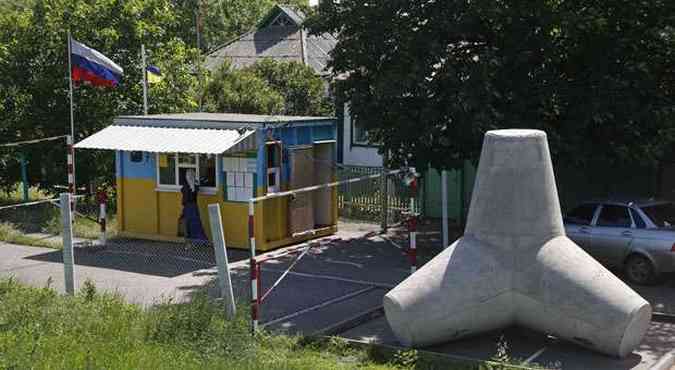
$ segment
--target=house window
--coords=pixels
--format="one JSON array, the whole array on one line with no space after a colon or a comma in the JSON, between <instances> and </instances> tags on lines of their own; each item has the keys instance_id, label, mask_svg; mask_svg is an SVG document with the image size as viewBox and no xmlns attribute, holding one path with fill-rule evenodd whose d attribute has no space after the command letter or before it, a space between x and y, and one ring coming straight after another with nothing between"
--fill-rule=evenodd
<instances>
[{"instance_id":1,"label":"house window","mask_svg":"<svg viewBox=\"0 0 675 370\"><path fill-rule=\"evenodd\" d=\"M216 187L215 155L175 153L158 153L157 160L158 185L161 187L175 189L179 188L186 183L185 176L186 172L191 169L195 171L195 175L199 182L201 189L215 191Z\"/></svg>"},{"instance_id":2,"label":"house window","mask_svg":"<svg viewBox=\"0 0 675 370\"><path fill-rule=\"evenodd\" d=\"M368 134L367 130L362 123L358 123L360 122L352 117L352 143L359 145L370 145L368 138Z\"/></svg>"},{"instance_id":3,"label":"house window","mask_svg":"<svg viewBox=\"0 0 675 370\"><path fill-rule=\"evenodd\" d=\"M285 15L286 14L280 13L271 23L272 26L290 26L295 25L295 22L294 22Z\"/></svg>"}]
</instances>

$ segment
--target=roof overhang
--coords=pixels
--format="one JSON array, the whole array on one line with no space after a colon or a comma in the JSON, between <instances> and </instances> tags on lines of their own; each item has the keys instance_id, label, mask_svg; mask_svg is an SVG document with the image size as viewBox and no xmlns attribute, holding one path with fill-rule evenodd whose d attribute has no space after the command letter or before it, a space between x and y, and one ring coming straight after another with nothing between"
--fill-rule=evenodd
<instances>
[{"instance_id":1,"label":"roof overhang","mask_svg":"<svg viewBox=\"0 0 675 370\"><path fill-rule=\"evenodd\" d=\"M77 149L95 149L165 153L221 154L226 153L243 152L256 149L255 130L247 129L225 129L137 126L122 125L114 124L88 137L73 146Z\"/></svg>"},{"instance_id":2,"label":"roof overhang","mask_svg":"<svg viewBox=\"0 0 675 370\"><path fill-rule=\"evenodd\" d=\"M222 129L254 129L281 126L287 127L291 126L335 124L336 118L332 117L296 116L272 115L240 114L232 113L206 113L201 112L197 113L163 114L133 116L120 116L114 119L114 125L137 126L170 127L179 128Z\"/></svg>"}]
</instances>

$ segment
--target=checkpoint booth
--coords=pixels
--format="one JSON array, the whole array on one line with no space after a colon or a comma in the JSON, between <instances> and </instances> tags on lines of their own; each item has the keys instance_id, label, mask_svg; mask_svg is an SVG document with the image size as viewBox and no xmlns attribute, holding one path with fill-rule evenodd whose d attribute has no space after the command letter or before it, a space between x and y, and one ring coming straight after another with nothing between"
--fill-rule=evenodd
<instances>
[{"instance_id":1,"label":"checkpoint booth","mask_svg":"<svg viewBox=\"0 0 675 370\"><path fill-rule=\"evenodd\" d=\"M207 235L211 239L207 205L216 203L220 205L225 238L228 247L249 248L248 202L251 198L335 181L336 155L336 119L331 117L274 116L221 113L187 113L117 117L111 125L75 144L75 149L113 150L116 154L117 232L122 236L153 240L180 241L178 220L182 210L180 190L185 181L185 173L190 169L195 172L200 184L197 202L202 225ZM255 202L254 233L257 249L263 251L334 233L337 229L337 189L333 187L301 196L286 196Z\"/></svg>"}]
</instances>

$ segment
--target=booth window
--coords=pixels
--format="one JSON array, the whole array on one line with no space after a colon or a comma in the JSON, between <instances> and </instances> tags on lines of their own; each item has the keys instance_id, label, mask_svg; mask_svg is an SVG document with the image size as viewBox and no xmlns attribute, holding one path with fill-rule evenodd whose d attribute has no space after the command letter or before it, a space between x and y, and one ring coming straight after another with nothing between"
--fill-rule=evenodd
<instances>
[{"instance_id":1,"label":"booth window","mask_svg":"<svg viewBox=\"0 0 675 370\"><path fill-rule=\"evenodd\" d=\"M197 178L199 179L200 187L205 190L215 190L216 186L216 176L215 161L216 159L214 155L192 154L179 153L175 154L159 153L157 158L158 176L158 184L160 187L176 189L185 184L185 174L190 169L194 170Z\"/></svg>"},{"instance_id":2,"label":"booth window","mask_svg":"<svg viewBox=\"0 0 675 370\"><path fill-rule=\"evenodd\" d=\"M267 143L266 147L267 151L267 192L271 193L280 192L280 183L281 161L281 146L277 143Z\"/></svg>"},{"instance_id":3,"label":"booth window","mask_svg":"<svg viewBox=\"0 0 675 370\"><path fill-rule=\"evenodd\" d=\"M201 154L198 159L199 168L198 172L200 181L200 185L206 187L216 187L216 155L205 155Z\"/></svg>"},{"instance_id":4,"label":"booth window","mask_svg":"<svg viewBox=\"0 0 675 370\"><path fill-rule=\"evenodd\" d=\"M247 201L255 195L255 172L257 163L255 157L231 156L223 157L223 170L225 174L224 193L224 199L228 201L242 202Z\"/></svg>"},{"instance_id":5,"label":"booth window","mask_svg":"<svg viewBox=\"0 0 675 370\"><path fill-rule=\"evenodd\" d=\"M130 154L130 158L131 162L136 162L134 163L142 162L143 160L143 152L139 151L132 151Z\"/></svg>"}]
</instances>

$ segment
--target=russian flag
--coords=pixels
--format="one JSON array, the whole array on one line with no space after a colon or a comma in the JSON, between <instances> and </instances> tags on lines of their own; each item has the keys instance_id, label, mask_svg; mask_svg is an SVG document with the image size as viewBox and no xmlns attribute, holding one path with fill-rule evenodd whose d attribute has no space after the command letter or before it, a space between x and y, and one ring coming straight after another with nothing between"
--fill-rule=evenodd
<instances>
[{"instance_id":1,"label":"russian flag","mask_svg":"<svg viewBox=\"0 0 675 370\"><path fill-rule=\"evenodd\" d=\"M119 82L123 74L123 69L104 55L96 50L76 41L71 38L71 69L73 81L84 81L89 82L95 86L116 86Z\"/></svg>"}]
</instances>

